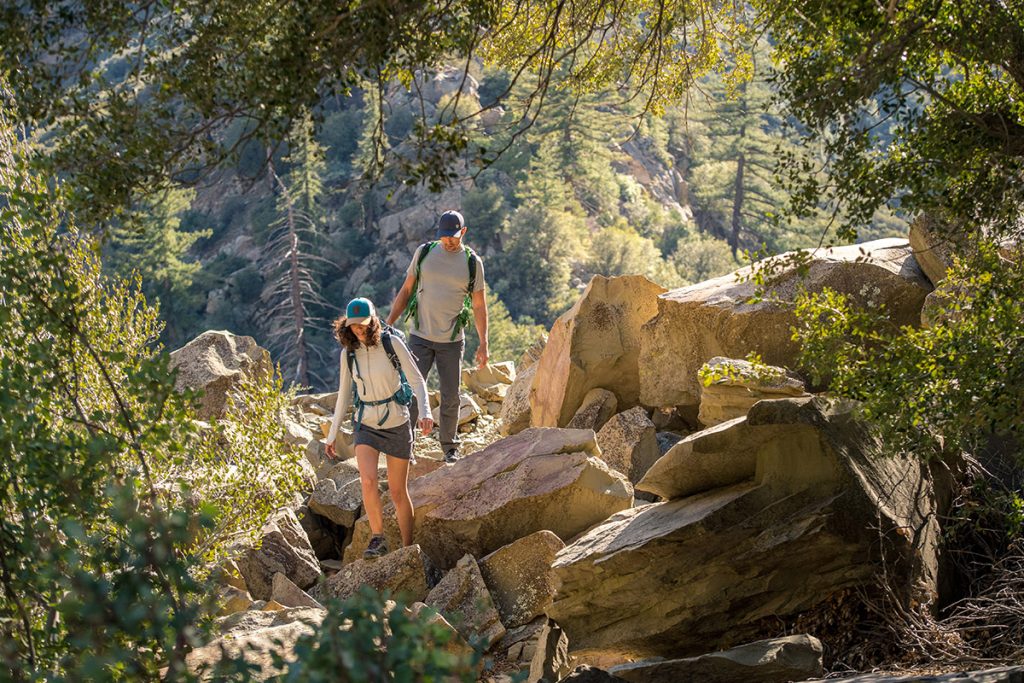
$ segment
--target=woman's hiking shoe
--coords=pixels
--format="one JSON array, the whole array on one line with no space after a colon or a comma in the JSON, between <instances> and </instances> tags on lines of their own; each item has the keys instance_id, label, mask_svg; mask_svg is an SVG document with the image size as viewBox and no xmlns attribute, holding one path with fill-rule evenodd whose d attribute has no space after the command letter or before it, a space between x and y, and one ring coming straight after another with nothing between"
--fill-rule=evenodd
<instances>
[{"instance_id":1,"label":"woman's hiking shoe","mask_svg":"<svg viewBox=\"0 0 1024 683\"><path fill-rule=\"evenodd\" d=\"M388 547L384 536L373 536L364 552L363 557L365 559L373 559L381 557L388 553Z\"/></svg>"},{"instance_id":2,"label":"woman's hiking shoe","mask_svg":"<svg viewBox=\"0 0 1024 683\"><path fill-rule=\"evenodd\" d=\"M445 453L444 458L445 463L450 464L457 462L460 458L457 449L451 448Z\"/></svg>"}]
</instances>

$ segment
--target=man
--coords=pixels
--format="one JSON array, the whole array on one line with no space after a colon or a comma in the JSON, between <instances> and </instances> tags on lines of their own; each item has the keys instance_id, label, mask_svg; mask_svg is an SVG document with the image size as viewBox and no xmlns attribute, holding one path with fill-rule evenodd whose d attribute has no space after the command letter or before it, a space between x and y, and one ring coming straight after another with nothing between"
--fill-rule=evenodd
<instances>
[{"instance_id":1,"label":"man","mask_svg":"<svg viewBox=\"0 0 1024 683\"><path fill-rule=\"evenodd\" d=\"M439 438L446 463L453 463L459 459L458 421L460 404L461 363L465 347L464 331L471 313L480 341L475 360L482 368L488 359L488 318L486 306L483 265L480 257L462 243L467 229L459 211L449 210L440 215L435 241L420 246L413 255L405 281L392 304L386 323L393 325L408 307L411 320L409 348L424 379L436 363L440 384L440 405ZM412 424L416 424L420 409L415 398L410 408Z\"/></svg>"}]
</instances>

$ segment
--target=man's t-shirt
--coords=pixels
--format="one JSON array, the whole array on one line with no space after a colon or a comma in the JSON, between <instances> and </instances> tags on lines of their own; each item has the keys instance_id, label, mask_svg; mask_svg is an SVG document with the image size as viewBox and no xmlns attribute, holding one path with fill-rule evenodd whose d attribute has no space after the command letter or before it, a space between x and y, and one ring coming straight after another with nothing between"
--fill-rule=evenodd
<instances>
[{"instance_id":1,"label":"man's t-shirt","mask_svg":"<svg viewBox=\"0 0 1024 683\"><path fill-rule=\"evenodd\" d=\"M463 330L452 340L451 334L457 317L461 311L469 280L469 269L465 248L453 253L445 250L441 244L436 244L422 261L417 295L419 326L413 318L410 333L427 340L437 342L459 341L464 338ZM475 254L476 268L474 291L482 291L484 287L484 270L482 260ZM422 245L415 251L406 275L414 275L421 250L426 246Z\"/></svg>"}]
</instances>

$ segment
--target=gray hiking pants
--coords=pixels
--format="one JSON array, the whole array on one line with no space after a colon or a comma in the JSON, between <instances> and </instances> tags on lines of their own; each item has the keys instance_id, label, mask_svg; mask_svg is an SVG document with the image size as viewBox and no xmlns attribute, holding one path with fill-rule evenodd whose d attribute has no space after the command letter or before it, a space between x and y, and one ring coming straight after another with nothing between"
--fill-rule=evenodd
<instances>
[{"instance_id":1,"label":"gray hiking pants","mask_svg":"<svg viewBox=\"0 0 1024 683\"><path fill-rule=\"evenodd\" d=\"M458 423L460 403L461 365L465 344L464 340L446 343L430 341L414 335L410 335L408 347L425 381L431 368L436 364L440 383L440 409L439 440L444 453L459 446ZM411 424L415 427L419 418L419 407L414 397L410 409Z\"/></svg>"}]
</instances>

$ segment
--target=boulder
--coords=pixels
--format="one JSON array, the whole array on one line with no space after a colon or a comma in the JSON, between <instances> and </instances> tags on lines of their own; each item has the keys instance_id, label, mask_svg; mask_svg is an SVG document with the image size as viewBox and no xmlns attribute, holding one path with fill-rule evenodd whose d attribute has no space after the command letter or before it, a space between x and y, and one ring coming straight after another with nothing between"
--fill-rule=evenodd
<instances>
[{"instance_id":1,"label":"boulder","mask_svg":"<svg viewBox=\"0 0 1024 683\"><path fill-rule=\"evenodd\" d=\"M419 545L413 545L399 548L379 558L368 560L358 559L347 564L311 593L312 597L322 602L332 598L346 599L356 593L361 586L369 586L379 591L387 590L396 595L400 595L408 601L423 601L428 593L426 571L423 554ZM356 543L360 553L365 549L365 543Z\"/></svg>"},{"instance_id":2,"label":"boulder","mask_svg":"<svg viewBox=\"0 0 1024 683\"><path fill-rule=\"evenodd\" d=\"M807 395L803 381L789 375L784 368L751 363L751 361L714 357L701 368L701 374L708 373L709 380L701 383L698 419L704 426L713 426L746 415L751 406L760 400Z\"/></svg>"},{"instance_id":3,"label":"boulder","mask_svg":"<svg viewBox=\"0 0 1024 683\"><path fill-rule=\"evenodd\" d=\"M500 434L507 436L516 434L530 426L530 391L537 367L536 362L524 369L517 372L516 379L507 392L501 408L500 417L501 421Z\"/></svg>"},{"instance_id":4,"label":"boulder","mask_svg":"<svg viewBox=\"0 0 1024 683\"><path fill-rule=\"evenodd\" d=\"M717 356L742 359L751 353L758 353L766 364L797 368L798 348L789 329L796 324L792 303L801 287L816 292L827 286L852 297L857 303L873 307L884 304L894 324L918 326L923 300L932 287L914 260L907 240L890 239L818 251L810 258L804 278L796 267L787 265L763 298L751 304L756 288L755 283L736 279L750 274L749 268L702 283L671 291L659 297L657 315L640 330L639 403L648 406L699 406L701 386L697 371L704 363ZM860 259L862 250L870 260Z\"/></svg>"},{"instance_id":5,"label":"boulder","mask_svg":"<svg viewBox=\"0 0 1024 683\"><path fill-rule=\"evenodd\" d=\"M248 592L231 585L219 586L217 590L220 606L217 615L224 616L229 615L249 609L254 602Z\"/></svg>"},{"instance_id":6,"label":"boulder","mask_svg":"<svg viewBox=\"0 0 1024 683\"><path fill-rule=\"evenodd\" d=\"M447 652L464 661L472 660L475 651L471 645L466 641L452 624L433 608L422 602L415 602L407 608L408 614L414 618L418 618L422 615L429 614L425 619L426 623L437 626L447 632L448 638L443 648Z\"/></svg>"},{"instance_id":7,"label":"boulder","mask_svg":"<svg viewBox=\"0 0 1024 683\"><path fill-rule=\"evenodd\" d=\"M723 651L682 659L642 661L611 667L608 672L631 683L674 683L685 680L707 683L745 683L752 680L761 683L786 683L823 675L822 644L818 639L808 635L796 635L765 640L742 645Z\"/></svg>"},{"instance_id":8,"label":"boulder","mask_svg":"<svg viewBox=\"0 0 1024 683\"><path fill-rule=\"evenodd\" d=\"M474 398L467 394L460 394L459 427L466 425L482 416L485 412ZM432 406L431 413L435 423L439 423L440 417L440 406Z\"/></svg>"},{"instance_id":9,"label":"boulder","mask_svg":"<svg viewBox=\"0 0 1024 683\"><path fill-rule=\"evenodd\" d=\"M282 573L276 573L273 578L271 600L285 607L302 608L300 607L324 609L322 605L297 586Z\"/></svg>"},{"instance_id":10,"label":"boulder","mask_svg":"<svg viewBox=\"0 0 1024 683\"><path fill-rule=\"evenodd\" d=\"M657 441L654 423L649 418L644 408L638 406L613 416L596 435L602 459L613 469L626 475L630 482L635 484L661 456Z\"/></svg>"},{"instance_id":11,"label":"boulder","mask_svg":"<svg viewBox=\"0 0 1024 683\"><path fill-rule=\"evenodd\" d=\"M481 573L500 614L502 623L509 628L520 626L545 613L547 606L551 604L556 590L551 564L557 554L566 544L549 530L541 530L517 540L489 554L480 561Z\"/></svg>"},{"instance_id":12,"label":"boulder","mask_svg":"<svg viewBox=\"0 0 1024 683\"><path fill-rule=\"evenodd\" d=\"M424 601L429 606L433 607L446 616L464 638L471 642L480 642L485 651L504 636L506 631L482 576L476 560L472 555L466 554L456 564L429 593Z\"/></svg>"},{"instance_id":13,"label":"boulder","mask_svg":"<svg viewBox=\"0 0 1024 683\"><path fill-rule=\"evenodd\" d=\"M934 217L928 214L921 214L911 222L909 232L909 243L915 258L926 276L933 285L938 285L945 277L946 273L953 261L954 245L948 238L942 234L944 226Z\"/></svg>"},{"instance_id":14,"label":"boulder","mask_svg":"<svg viewBox=\"0 0 1024 683\"><path fill-rule=\"evenodd\" d=\"M169 368L176 371L175 386L179 391L186 389L203 391L198 412L199 419L208 420L222 418L226 413L228 396L240 383L243 378L270 373L273 368L269 352L258 345L252 337L235 335L226 331L206 331L181 348L171 352Z\"/></svg>"},{"instance_id":15,"label":"boulder","mask_svg":"<svg viewBox=\"0 0 1024 683\"><path fill-rule=\"evenodd\" d=\"M641 329L658 311L658 296L667 290L638 275L609 278L595 275L576 304L556 320L551 330L548 342L537 364L538 368L530 390L531 425L539 427L560 427L566 425L580 407L586 394L593 388L604 387L615 393L620 411L640 404L639 360L641 345Z\"/></svg>"},{"instance_id":16,"label":"boulder","mask_svg":"<svg viewBox=\"0 0 1024 683\"><path fill-rule=\"evenodd\" d=\"M518 671L512 679L524 683L538 683L542 680L551 682L559 680L569 669L568 640L563 630L545 616L540 616L530 622L510 630L494 649L498 653L503 653L505 661L518 667Z\"/></svg>"},{"instance_id":17,"label":"boulder","mask_svg":"<svg viewBox=\"0 0 1024 683\"><path fill-rule=\"evenodd\" d=\"M486 365L482 368L475 367L462 370L462 380L467 389L484 399L498 401L503 400L508 388L513 382L515 378L515 367L511 361Z\"/></svg>"},{"instance_id":18,"label":"boulder","mask_svg":"<svg viewBox=\"0 0 1024 683\"><path fill-rule=\"evenodd\" d=\"M306 534L292 509L284 509L272 516L261 532L261 538L257 547L248 549L237 564L253 597L258 600L268 600L272 593L272 582L274 574L280 572L301 588L307 588L314 584L320 576L319 564Z\"/></svg>"},{"instance_id":19,"label":"boulder","mask_svg":"<svg viewBox=\"0 0 1024 683\"><path fill-rule=\"evenodd\" d=\"M362 494L359 473L353 460L340 463L332 468L328 477L322 478L316 485L310 497L308 505L311 510L346 529L351 529L361 512L362 504Z\"/></svg>"},{"instance_id":20,"label":"boulder","mask_svg":"<svg viewBox=\"0 0 1024 683\"><path fill-rule=\"evenodd\" d=\"M189 671L200 676L200 680L215 680L212 668L222 661L242 659L256 668L250 675L252 680L259 681L270 680L284 673L286 667L278 667L274 662L274 654L283 658L285 665L295 659L294 646L301 637L313 634L327 612L319 609L294 609L265 612L245 612L229 617L221 622L223 635L204 646L193 649L186 657L185 662Z\"/></svg>"},{"instance_id":21,"label":"boulder","mask_svg":"<svg viewBox=\"0 0 1024 683\"><path fill-rule=\"evenodd\" d=\"M1024 665L1014 665L974 671L962 671L953 673L924 675L920 674L906 675L875 673L860 674L838 678L829 678L827 683L1024 683Z\"/></svg>"},{"instance_id":22,"label":"boulder","mask_svg":"<svg viewBox=\"0 0 1024 683\"><path fill-rule=\"evenodd\" d=\"M532 428L495 443L449 467L424 475L409 483L409 492L416 511L416 539L426 554L442 568L449 568L466 553L481 557L521 537L542 529L548 529L563 539L569 539L615 512L632 505L632 486L623 476L609 469L600 459L594 433L588 430L548 429ZM346 552L347 559L363 548L371 536L365 516L356 522L353 545ZM389 503L384 508L385 532L391 544L399 539L393 504Z\"/></svg>"},{"instance_id":23,"label":"boulder","mask_svg":"<svg viewBox=\"0 0 1024 683\"><path fill-rule=\"evenodd\" d=\"M591 429L597 433L616 412L618 404L615 394L605 389L599 387L590 390L584 397L580 406L566 426L573 429Z\"/></svg>"},{"instance_id":24,"label":"boulder","mask_svg":"<svg viewBox=\"0 0 1024 683\"><path fill-rule=\"evenodd\" d=\"M665 499L675 499L753 479L756 470L757 454L761 446L764 430L752 429L744 416L692 434L680 440L652 465L645 475L636 485L637 490L652 493Z\"/></svg>"},{"instance_id":25,"label":"boulder","mask_svg":"<svg viewBox=\"0 0 1024 683\"><path fill-rule=\"evenodd\" d=\"M769 620L788 619L820 605L840 590L870 589L884 571L897 597L907 597L912 590L936 590L937 515L943 514L925 464L912 458L884 457L878 437L854 417L854 407L801 397L756 403L746 418L749 428L765 429L756 453L756 475L751 480L682 498L623 511L585 533L559 553L552 565L560 588L547 614L565 629L578 656L687 657L762 637Z\"/></svg>"}]
</instances>

